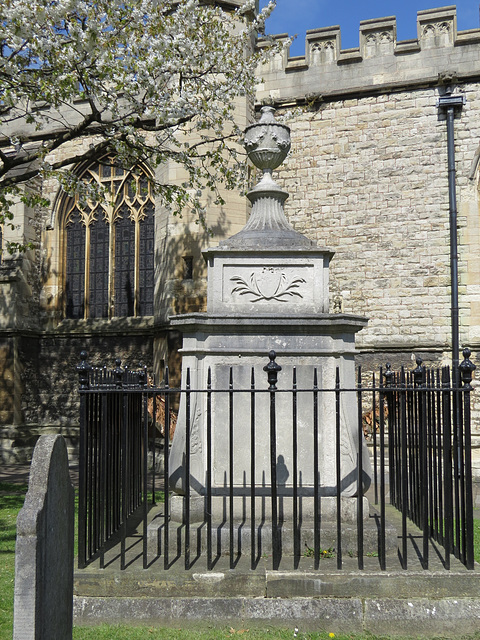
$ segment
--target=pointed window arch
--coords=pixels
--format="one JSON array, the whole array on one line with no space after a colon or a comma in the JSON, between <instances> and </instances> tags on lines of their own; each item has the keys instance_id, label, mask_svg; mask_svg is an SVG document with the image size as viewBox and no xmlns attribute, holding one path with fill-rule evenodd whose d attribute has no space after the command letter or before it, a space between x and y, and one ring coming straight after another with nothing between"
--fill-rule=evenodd
<instances>
[{"instance_id":1,"label":"pointed window arch","mask_svg":"<svg viewBox=\"0 0 480 640\"><path fill-rule=\"evenodd\" d=\"M60 205L64 213L63 217L65 268L65 314L67 318L79 319L153 315L154 275L154 201L150 176L146 168L138 166L131 170L126 170L118 164L112 155L92 164L81 172L80 177L85 187L93 193L103 192L103 196L82 199L79 195L65 198Z\"/></svg>"}]
</instances>

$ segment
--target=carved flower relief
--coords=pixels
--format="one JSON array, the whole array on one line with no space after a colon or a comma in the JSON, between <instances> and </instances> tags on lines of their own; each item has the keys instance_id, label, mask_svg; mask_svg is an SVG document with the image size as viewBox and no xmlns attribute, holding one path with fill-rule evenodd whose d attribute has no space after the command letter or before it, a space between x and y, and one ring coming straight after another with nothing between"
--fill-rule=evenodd
<instances>
[{"instance_id":1,"label":"carved flower relief","mask_svg":"<svg viewBox=\"0 0 480 640\"><path fill-rule=\"evenodd\" d=\"M286 137L284 131L280 130L281 131L281 135L280 135L274 131L272 131L271 136L272 138L276 143L279 149L283 151L288 151L290 148L290 139L287 135Z\"/></svg>"},{"instance_id":2,"label":"carved flower relief","mask_svg":"<svg viewBox=\"0 0 480 640\"><path fill-rule=\"evenodd\" d=\"M264 267L260 273L252 272L249 276L248 281L240 276L233 276L229 279L236 284L232 289L232 295L236 293L242 296L246 295L251 297L250 302L267 301L275 300L281 302L286 302L289 297L296 296L303 299L303 294L299 291L300 285L306 282L303 278L296 276L289 279L285 271L272 267Z\"/></svg>"},{"instance_id":3,"label":"carved flower relief","mask_svg":"<svg viewBox=\"0 0 480 640\"><path fill-rule=\"evenodd\" d=\"M255 150L259 144L265 137L267 132L266 128L257 127L256 131L256 135L244 139L244 146L248 152Z\"/></svg>"}]
</instances>

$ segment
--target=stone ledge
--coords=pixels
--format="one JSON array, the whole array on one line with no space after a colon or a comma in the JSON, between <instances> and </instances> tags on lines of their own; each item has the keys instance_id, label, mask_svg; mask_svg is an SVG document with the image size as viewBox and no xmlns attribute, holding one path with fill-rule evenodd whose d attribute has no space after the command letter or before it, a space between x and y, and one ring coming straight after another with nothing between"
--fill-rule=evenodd
<instances>
[{"instance_id":1,"label":"stone ledge","mask_svg":"<svg viewBox=\"0 0 480 640\"><path fill-rule=\"evenodd\" d=\"M123 571L116 569L99 569L92 566L75 572L74 594L79 597L108 599L113 598L172 598L185 597L216 598L219 593L229 598L330 598L392 599L404 602L413 599L443 600L451 597L476 600L480 603L480 572L477 564L475 571L469 571L456 562L457 568L450 571L414 569L380 571L377 558L365 558L365 571L351 570L358 560L345 556L345 565L351 567L340 570L333 569L336 559L323 560L319 570L313 569L313 559L304 557L300 558L300 568L296 570L270 570L271 557L264 553L253 571L250 567L250 559L242 557L234 571L229 568L229 558L225 556L219 557L213 570L209 572L202 568L187 570L175 563L166 571L154 564L144 571L137 566ZM389 552L388 563L394 565L393 552ZM332 566L323 569L323 563L331 560ZM374 563L378 564L375 570L367 568Z\"/></svg>"},{"instance_id":2,"label":"stone ledge","mask_svg":"<svg viewBox=\"0 0 480 640\"><path fill-rule=\"evenodd\" d=\"M449 638L464 637L477 633L480 614L480 598L445 598L432 600L424 598L401 599L397 598L372 599L350 598L227 598L223 597L205 598L109 598L74 596L74 624L79 625L95 625L103 623L154 624L169 627L181 623L183 627L220 626L227 624L261 628L270 627L293 629L297 627L302 631L319 631L341 633L369 633L405 637L405 635Z\"/></svg>"}]
</instances>

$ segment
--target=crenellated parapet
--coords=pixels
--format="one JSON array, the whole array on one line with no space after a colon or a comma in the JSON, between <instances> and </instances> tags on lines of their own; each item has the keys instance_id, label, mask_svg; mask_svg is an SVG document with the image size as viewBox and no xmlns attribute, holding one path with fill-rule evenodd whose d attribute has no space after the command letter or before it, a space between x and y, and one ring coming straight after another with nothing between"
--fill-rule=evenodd
<instances>
[{"instance_id":1,"label":"crenellated parapet","mask_svg":"<svg viewBox=\"0 0 480 640\"><path fill-rule=\"evenodd\" d=\"M284 51L273 56L258 72L262 80L259 85L257 95L259 101L269 98L277 102L299 101L315 94L325 96L345 93L370 91L374 88L388 85L392 88L415 84L436 83L440 74L453 74L460 79L480 75L480 29L457 32L456 6L419 11L417 15L417 39L397 41L396 17L387 17L362 21L360 25L359 48L341 49L341 32L339 26L307 30L304 56L289 57L288 46ZM287 39L286 33L274 37L281 41Z\"/></svg>"}]
</instances>

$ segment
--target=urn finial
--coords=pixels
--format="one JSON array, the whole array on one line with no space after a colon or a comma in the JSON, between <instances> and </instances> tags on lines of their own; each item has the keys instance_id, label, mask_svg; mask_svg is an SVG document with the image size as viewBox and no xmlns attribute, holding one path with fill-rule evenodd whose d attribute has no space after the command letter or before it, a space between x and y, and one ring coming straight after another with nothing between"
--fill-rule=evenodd
<instances>
[{"instance_id":1,"label":"urn finial","mask_svg":"<svg viewBox=\"0 0 480 640\"><path fill-rule=\"evenodd\" d=\"M256 167L270 174L275 169L283 163L290 149L290 130L288 126L278 123L275 119L274 115L275 109L270 106L264 106L261 110L260 121L246 128L244 144L249 158Z\"/></svg>"},{"instance_id":2,"label":"urn finial","mask_svg":"<svg viewBox=\"0 0 480 640\"><path fill-rule=\"evenodd\" d=\"M246 225L239 233L220 243L222 247L263 250L273 246L278 247L301 248L316 247L315 243L293 229L284 214L284 204L289 194L281 188L272 178L272 171L281 165L287 156L291 145L289 127L276 121L274 108L270 106L262 106L260 120L245 129L244 145L251 162L263 172L261 180L247 195L252 205L251 215Z\"/></svg>"}]
</instances>

